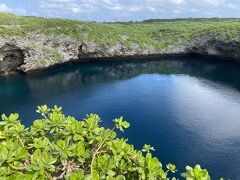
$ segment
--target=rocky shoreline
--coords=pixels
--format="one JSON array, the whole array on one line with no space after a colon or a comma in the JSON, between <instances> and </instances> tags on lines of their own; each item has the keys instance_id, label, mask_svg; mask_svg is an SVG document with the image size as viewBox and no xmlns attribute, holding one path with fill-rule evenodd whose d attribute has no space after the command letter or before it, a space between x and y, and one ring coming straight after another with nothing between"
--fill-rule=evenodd
<instances>
[{"instance_id":1,"label":"rocky shoreline","mask_svg":"<svg viewBox=\"0 0 240 180\"><path fill-rule=\"evenodd\" d=\"M149 46L142 48L137 44L133 44L126 46L121 43L118 43L114 45L98 44L94 42L80 41L75 40L65 35L61 35L57 37L35 33L31 33L24 37L14 37L8 38L0 37L0 75L8 75L20 72L26 73L40 70L71 62L85 62L91 59L95 59L119 57L130 57L174 55L184 55L195 54L207 56L216 56L220 58L228 58L235 61L240 62L240 40L231 41L218 39L214 37L203 37L200 39L195 39L191 42L173 44L163 49L158 49L153 46Z\"/></svg>"}]
</instances>

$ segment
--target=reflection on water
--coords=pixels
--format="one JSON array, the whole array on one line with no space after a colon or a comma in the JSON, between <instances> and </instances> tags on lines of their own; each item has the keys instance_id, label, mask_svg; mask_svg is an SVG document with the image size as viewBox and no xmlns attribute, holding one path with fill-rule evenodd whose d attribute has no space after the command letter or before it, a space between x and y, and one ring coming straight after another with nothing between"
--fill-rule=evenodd
<instances>
[{"instance_id":1,"label":"reflection on water","mask_svg":"<svg viewBox=\"0 0 240 180\"><path fill-rule=\"evenodd\" d=\"M171 162L176 164L180 170L187 164L192 165L199 163L210 171L214 179L223 176L227 178L236 179L240 176L240 85L240 67L216 60L210 59L189 58L167 58L139 61L133 61L123 62L119 61L109 62L93 62L79 65L75 64L29 76L20 76L8 78L0 78L0 113L20 112L24 125L30 125L32 119L36 118L35 109L37 105L46 104L51 105L56 104L64 106L65 112L81 119L86 113L99 113L104 120L103 125L108 127L112 125L111 119L122 115L131 123L131 127L124 135L139 149L146 143L153 145L158 150L154 153L164 163Z\"/></svg>"}]
</instances>

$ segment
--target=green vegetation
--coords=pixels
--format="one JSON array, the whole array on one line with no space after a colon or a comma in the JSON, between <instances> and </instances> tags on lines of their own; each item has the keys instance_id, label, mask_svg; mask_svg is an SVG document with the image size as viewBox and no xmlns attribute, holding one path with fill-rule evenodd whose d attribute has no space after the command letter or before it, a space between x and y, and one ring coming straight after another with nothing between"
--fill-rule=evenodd
<instances>
[{"instance_id":1,"label":"green vegetation","mask_svg":"<svg viewBox=\"0 0 240 180\"><path fill-rule=\"evenodd\" d=\"M134 146L130 144L124 138L118 139L114 130L118 130L123 131L131 125L121 117L113 120L115 124L112 130L103 128L98 125L101 120L99 116L95 114L87 115L83 121L79 121L70 116L65 116L62 112L62 108L55 106L52 110L45 105L39 106L37 112L41 115L42 119L35 120L33 124L30 128L25 128L20 122L18 114L11 114L10 116L2 115L2 121L0 121L0 178L3 179L60 179L80 179L78 180L91 179L95 180L102 179L112 180L137 179L160 179L165 180L169 179L176 180L176 178L167 178L177 172L176 166L169 164L164 168L156 157L152 157L151 151L156 150L149 145L145 145L142 151L134 149ZM180 175L185 179L190 180L210 180L207 170L203 169L198 165L193 168L187 166L186 171Z\"/></svg>"},{"instance_id":2,"label":"green vegetation","mask_svg":"<svg viewBox=\"0 0 240 180\"><path fill-rule=\"evenodd\" d=\"M43 47L43 51L47 53L49 55L50 55L52 60L57 61L61 61L63 58L61 54L57 52L56 51L56 50L50 47Z\"/></svg>"},{"instance_id":3,"label":"green vegetation","mask_svg":"<svg viewBox=\"0 0 240 180\"><path fill-rule=\"evenodd\" d=\"M130 23L107 23L83 22L71 20L57 19L51 19L32 17L21 17L10 14L0 13L0 32L1 36L26 36L27 33L34 32L39 32L44 34L57 36L62 35L66 35L78 40L94 41L100 44L106 44L113 45L117 43L122 43L128 46L133 44L137 44L141 47L152 45L158 48L164 48L175 43L185 43L204 36L213 37L220 39L230 39L234 40L240 38L240 19L201 19L193 20L195 19L165 20L151 20L142 22Z\"/></svg>"}]
</instances>

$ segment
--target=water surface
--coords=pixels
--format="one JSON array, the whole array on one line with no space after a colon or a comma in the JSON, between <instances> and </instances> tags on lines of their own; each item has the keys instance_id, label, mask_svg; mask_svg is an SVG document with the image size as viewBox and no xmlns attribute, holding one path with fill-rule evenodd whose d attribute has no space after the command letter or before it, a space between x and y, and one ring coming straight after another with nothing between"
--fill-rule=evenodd
<instances>
[{"instance_id":1,"label":"water surface","mask_svg":"<svg viewBox=\"0 0 240 180\"><path fill-rule=\"evenodd\" d=\"M199 163L205 168L207 168L214 179L221 177L236 179L240 176L240 66L215 59L205 59L198 57L179 58L158 58L133 61L94 62L82 64L74 64L33 75L19 76L8 78L0 78L0 113L19 112L23 123L27 126L31 125L32 121L38 117L35 111L37 105L60 105L64 107L64 112L69 115L73 115L79 119L83 118L86 113L97 113L104 119L102 125L109 127L113 126L112 119L123 115L131 124L131 128L125 131L124 136L139 149L146 143L154 146L157 151L153 153L165 164L169 162L176 164L179 170L183 171L184 166Z\"/></svg>"}]
</instances>

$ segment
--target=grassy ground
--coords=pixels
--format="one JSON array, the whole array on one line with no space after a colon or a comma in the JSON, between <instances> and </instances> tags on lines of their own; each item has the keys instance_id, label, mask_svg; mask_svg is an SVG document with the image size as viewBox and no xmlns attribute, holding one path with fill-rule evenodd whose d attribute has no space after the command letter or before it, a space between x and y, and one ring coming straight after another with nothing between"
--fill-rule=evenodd
<instances>
[{"instance_id":1,"label":"grassy ground","mask_svg":"<svg viewBox=\"0 0 240 180\"><path fill-rule=\"evenodd\" d=\"M187 42L203 36L213 36L220 39L240 39L240 19L206 20L183 20L151 22L127 23L107 23L83 22L71 20L57 19L50 19L31 17L21 17L10 14L0 13L0 35L5 37L14 36L24 36L30 32L40 32L44 34L57 36L61 34L67 35L75 39L80 40L96 41L97 43L104 44L108 44L112 45L120 42L126 45L134 44L138 44L142 47L150 45L154 45L155 47L162 48L174 43L178 43Z\"/></svg>"}]
</instances>

